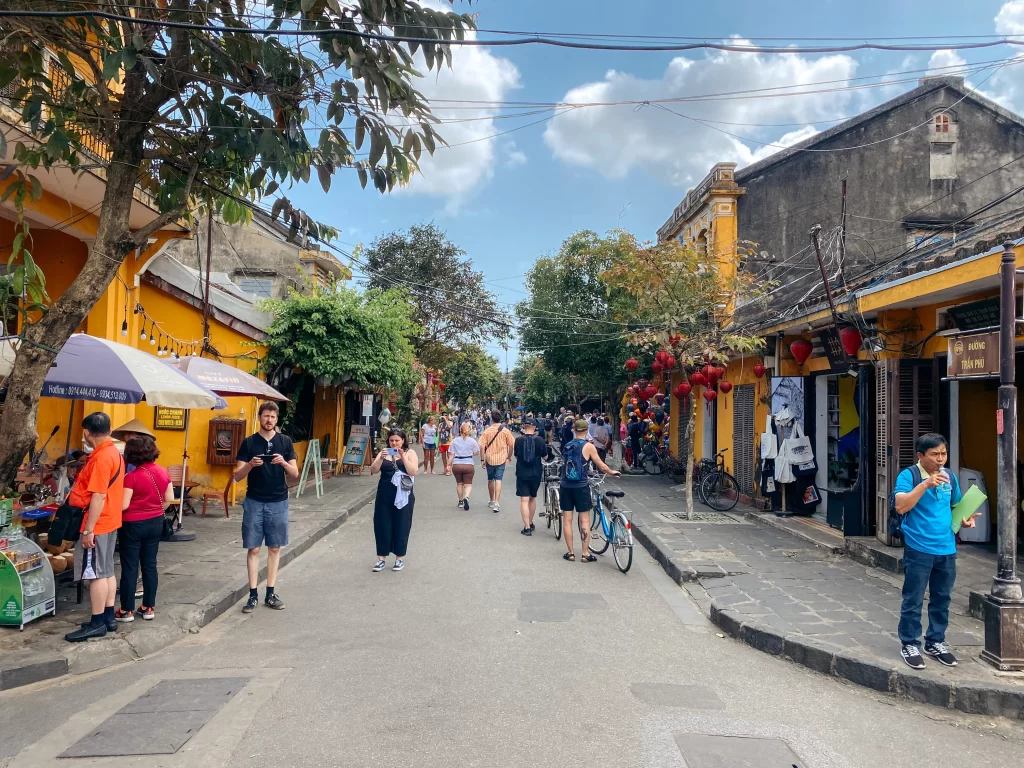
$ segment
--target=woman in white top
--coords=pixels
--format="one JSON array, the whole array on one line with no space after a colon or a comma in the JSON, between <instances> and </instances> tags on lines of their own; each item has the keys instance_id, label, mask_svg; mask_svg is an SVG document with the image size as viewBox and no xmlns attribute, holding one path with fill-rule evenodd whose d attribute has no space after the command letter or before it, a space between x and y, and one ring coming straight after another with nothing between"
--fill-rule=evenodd
<instances>
[{"instance_id":1,"label":"woman in white top","mask_svg":"<svg viewBox=\"0 0 1024 768\"><path fill-rule=\"evenodd\" d=\"M434 416L430 416L425 424L421 425L420 435L420 439L424 449L424 469L426 473L435 474L434 469L435 458L437 443L437 429Z\"/></svg>"},{"instance_id":2,"label":"woman in white top","mask_svg":"<svg viewBox=\"0 0 1024 768\"><path fill-rule=\"evenodd\" d=\"M468 510L473 477L475 473L474 456L480 455L480 446L476 439L470 436L473 429L469 421L462 423L459 436L452 441L450 450L451 456L451 469L457 484L458 505Z\"/></svg>"}]
</instances>

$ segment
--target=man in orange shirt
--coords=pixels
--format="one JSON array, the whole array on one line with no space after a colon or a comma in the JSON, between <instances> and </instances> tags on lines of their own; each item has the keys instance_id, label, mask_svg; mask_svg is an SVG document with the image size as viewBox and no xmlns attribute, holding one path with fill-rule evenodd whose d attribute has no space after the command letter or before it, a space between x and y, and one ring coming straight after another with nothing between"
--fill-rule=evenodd
<instances>
[{"instance_id":1,"label":"man in orange shirt","mask_svg":"<svg viewBox=\"0 0 1024 768\"><path fill-rule=\"evenodd\" d=\"M92 449L84 466L79 473L67 502L83 509L83 519L80 537L75 544L75 579L88 582L92 619L77 630L64 636L68 642L78 642L106 635L108 631L115 631L117 626L114 616L117 585L114 568L114 554L117 532L121 525L124 481L124 466L122 457L111 437L111 424L109 415L95 411L83 420L84 440Z\"/></svg>"},{"instance_id":2,"label":"man in orange shirt","mask_svg":"<svg viewBox=\"0 0 1024 768\"><path fill-rule=\"evenodd\" d=\"M512 462L515 439L510 430L506 429L502 421L502 413L496 409L491 411L492 424L480 435L479 442L481 449L481 460L486 470L490 500L488 505L491 510L496 513L500 511L499 505L503 475L506 465Z\"/></svg>"}]
</instances>

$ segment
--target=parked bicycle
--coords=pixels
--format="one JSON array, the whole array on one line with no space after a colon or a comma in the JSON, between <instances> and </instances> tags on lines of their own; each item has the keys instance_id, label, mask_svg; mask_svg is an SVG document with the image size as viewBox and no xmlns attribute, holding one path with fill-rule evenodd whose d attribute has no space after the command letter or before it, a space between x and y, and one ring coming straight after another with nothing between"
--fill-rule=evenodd
<instances>
[{"instance_id":1,"label":"parked bicycle","mask_svg":"<svg viewBox=\"0 0 1024 768\"><path fill-rule=\"evenodd\" d=\"M737 505L739 498L739 488L736 479L729 473L725 469L724 455L728 449L724 449L716 454L713 464L713 469L707 469L703 460L700 466L705 469L704 473L700 481L699 494L701 501L716 511L724 512L732 509Z\"/></svg>"},{"instance_id":2,"label":"parked bicycle","mask_svg":"<svg viewBox=\"0 0 1024 768\"><path fill-rule=\"evenodd\" d=\"M645 473L653 475L662 475L667 469L667 461L669 454L667 449L659 443L648 442L643 445L641 450L640 465Z\"/></svg>"},{"instance_id":3,"label":"parked bicycle","mask_svg":"<svg viewBox=\"0 0 1024 768\"><path fill-rule=\"evenodd\" d=\"M591 515L591 525L590 552L597 555L603 555L611 544L615 562L620 571L625 574L630 569L633 555L633 541L629 511L616 511L613 499L625 497L623 491L608 491L601 495L600 488L605 479L605 475L593 472L590 477L590 485L594 500L594 506Z\"/></svg>"},{"instance_id":4,"label":"parked bicycle","mask_svg":"<svg viewBox=\"0 0 1024 768\"><path fill-rule=\"evenodd\" d=\"M560 540L562 533L562 514L560 508L560 499L559 492L561 460L557 457L550 462L542 460L544 492L544 510L539 514L547 518L547 526L550 530L553 526L556 540Z\"/></svg>"}]
</instances>

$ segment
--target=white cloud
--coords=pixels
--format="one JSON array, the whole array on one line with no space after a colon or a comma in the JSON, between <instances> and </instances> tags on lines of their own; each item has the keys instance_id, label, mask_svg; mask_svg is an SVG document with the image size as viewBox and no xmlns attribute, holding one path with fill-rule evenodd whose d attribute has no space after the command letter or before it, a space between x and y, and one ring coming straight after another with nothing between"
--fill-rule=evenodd
<instances>
[{"instance_id":1,"label":"white cloud","mask_svg":"<svg viewBox=\"0 0 1024 768\"><path fill-rule=\"evenodd\" d=\"M956 75L961 74L955 70L947 69L951 67L962 67L967 64L966 60L958 53L955 51L945 49L935 51L930 58L928 65L928 75Z\"/></svg>"},{"instance_id":2,"label":"white cloud","mask_svg":"<svg viewBox=\"0 0 1024 768\"><path fill-rule=\"evenodd\" d=\"M763 91L760 98L696 100L703 95L830 81L833 88L845 85L856 71L856 60L841 54L811 59L797 54L777 56L724 52L701 59L673 58L660 79L644 79L625 72L610 69L602 80L573 87L562 100L567 103L641 102L665 98L688 99L663 105L676 112L713 123L713 127L668 112L654 104L588 107L567 111L552 120L543 137L556 158L568 164L594 169L609 178L621 178L637 168L674 184L685 185L700 180L714 162L733 160L744 166L778 149L739 139L749 136L762 142L783 143L778 138L783 132L789 144L812 135L814 124L847 116L851 98L850 92L825 92L808 96L778 95L780 91Z\"/></svg>"},{"instance_id":3,"label":"white cloud","mask_svg":"<svg viewBox=\"0 0 1024 768\"><path fill-rule=\"evenodd\" d=\"M1024 34L1024 0L1011 0L1003 5L995 18L996 32L1003 35L1020 35Z\"/></svg>"},{"instance_id":4,"label":"white cloud","mask_svg":"<svg viewBox=\"0 0 1024 768\"><path fill-rule=\"evenodd\" d=\"M492 179L499 160L497 140L493 136L502 131L493 118L499 110L483 107L478 110L456 109L443 103L432 103L431 108L434 115L442 119L484 118L464 122L440 123L435 129L450 146L439 145L433 156L422 153L419 172L401 191L445 197L447 213L455 213L474 191ZM445 66L439 71L428 72L421 52L416 55L416 68L426 76L414 82L414 86L431 102L446 100L492 102L505 100L510 91L520 87L519 70L510 60L493 55L487 48L452 46L452 69Z\"/></svg>"},{"instance_id":5,"label":"white cloud","mask_svg":"<svg viewBox=\"0 0 1024 768\"><path fill-rule=\"evenodd\" d=\"M527 157L525 153L518 149L515 141L509 141L502 147L502 151L505 161L505 165L510 168L518 167L527 163Z\"/></svg>"}]
</instances>

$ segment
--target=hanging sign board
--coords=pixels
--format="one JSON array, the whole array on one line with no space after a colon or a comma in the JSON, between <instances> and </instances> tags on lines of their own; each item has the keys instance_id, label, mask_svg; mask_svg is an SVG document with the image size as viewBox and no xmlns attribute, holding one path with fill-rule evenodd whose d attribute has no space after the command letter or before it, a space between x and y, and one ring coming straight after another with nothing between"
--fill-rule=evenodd
<instances>
[{"instance_id":1,"label":"hanging sign board","mask_svg":"<svg viewBox=\"0 0 1024 768\"><path fill-rule=\"evenodd\" d=\"M362 416L365 418L372 418L373 414L373 406L374 398L373 394L364 394L362 397Z\"/></svg>"},{"instance_id":2,"label":"hanging sign board","mask_svg":"<svg viewBox=\"0 0 1024 768\"><path fill-rule=\"evenodd\" d=\"M359 466L363 465L370 435L368 426L364 425L352 425L350 434L343 458L342 463L345 465L352 465Z\"/></svg>"},{"instance_id":3,"label":"hanging sign board","mask_svg":"<svg viewBox=\"0 0 1024 768\"><path fill-rule=\"evenodd\" d=\"M999 375L999 332L986 332L959 336L948 339L947 377L954 379L964 377L990 377Z\"/></svg>"},{"instance_id":4,"label":"hanging sign board","mask_svg":"<svg viewBox=\"0 0 1024 768\"><path fill-rule=\"evenodd\" d=\"M154 407L154 429L171 430L178 430L180 431L185 429L185 409L160 406Z\"/></svg>"}]
</instances>

